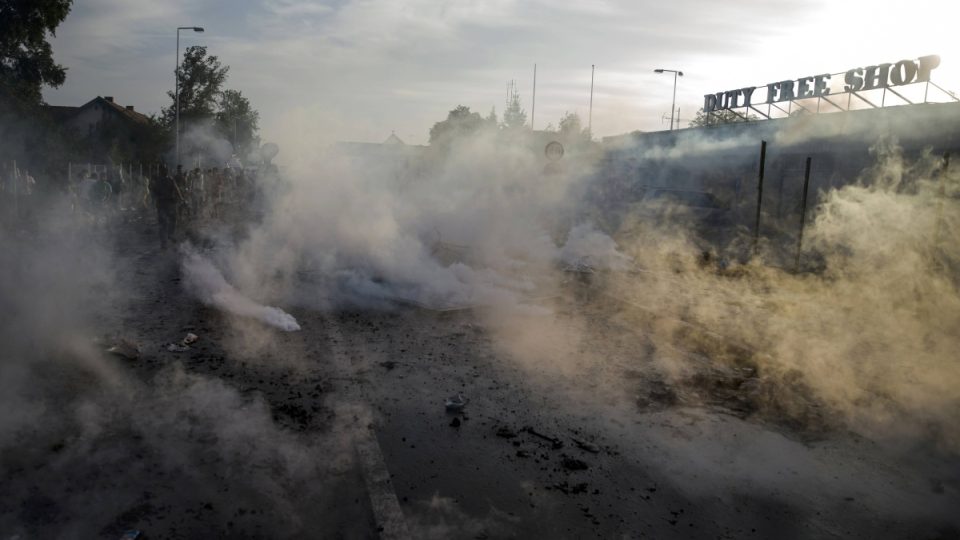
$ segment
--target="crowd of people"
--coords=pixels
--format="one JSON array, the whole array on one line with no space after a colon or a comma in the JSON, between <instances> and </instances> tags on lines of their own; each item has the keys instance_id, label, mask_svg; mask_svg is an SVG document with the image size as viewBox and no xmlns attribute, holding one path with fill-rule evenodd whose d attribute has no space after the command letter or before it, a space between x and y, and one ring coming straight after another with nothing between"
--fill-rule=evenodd
<instances>
[{"instance_id":1,"label":"crowd of people","mask_svg":"<svg viewBox=\"0 0 960 540\"><path fill-rule=\"evenodd\" d=\"M15 162L11 163L0 163L0 199L5 223L18 221L28 218L31 212L34 196L37 189L37 184L36 180L29 170L18 168Z\"/></svg>"},{"instance_id":2,"label":"crowd of people","mask_svg":"<svg viewBox=\"0 0 960 540\"><path fill-rule=\"evenodd\" d=\"M155 174L148 178L143 186L142 204L146 207L151 200L156 211L161 243L164 247L175 238L178 223L188 223L196 220L233 218L252 211L258 194L260 171L256 169L230 168L213 168L205 170L198 168L185 172L180 165L172 174L164 165L160 165Z\"/></svg>"},{"instance_id":3,"label":"crowd of people","mask_svg":"<svg viewBox=\"0 0 960 540\"><path fill-rule=\"evenodd\" d=\"M171 172L163 163L149 166L71 166L65 182L46 181L40 186L28 170L18 168L15 163L0 163L0 201L7 225L22 227L33 219L33 210L48 195L58 194L64 196L75 214L94 226L104 227L155 212L162 247L173 241L179 231L195 223L210 220L235 220L247 217L254 213L267 176L276 177L276 169L270 165L259 168L229 167L185 170L180 166Z\"/></svg>"}]
</instances>

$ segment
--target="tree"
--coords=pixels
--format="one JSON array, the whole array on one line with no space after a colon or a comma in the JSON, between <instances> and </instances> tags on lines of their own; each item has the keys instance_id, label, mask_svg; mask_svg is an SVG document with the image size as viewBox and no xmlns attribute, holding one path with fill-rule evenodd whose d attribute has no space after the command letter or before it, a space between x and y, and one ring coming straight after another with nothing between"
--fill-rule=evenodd
<instances>
[{"instance_id":1,"label":"tree","mask_svg":"<svg viewBox=\"0 0 960 540\"><path fill-rule=\"evenodd\" d=\"M560 121L559 122L559 132L564 135L577 134L581 131L581 121L577 113L565 112Z\"/></svg>"},{"instance_id":2,"label":"tree","mask_svg":"<svg viewBox=\"0 0 960 540\"><path fill-rule=\"evenodd\" d=\"M17 160L20 167L31 169L35 174L39 170L50 172L73 152L73 143L43 109L42 90L44 86L58 87L65 81L66 69L54 62L51 46L48 39L69 13L72 0L0 0L0 161Z\"/></svg>"},{"instance_id":3,"label":"tree","mask_svg":"<svg viewBox=\"0 0 960 540\"><path fill-rule=\"evenodd\" d=\"M708 114L702 108L697 111L695 118L688 123L689 127L698 127L711 126L731 123L744 122L744 117L733 111L728 109L713 112ZM754 121L759 120L759 117L753 114L747 114L747 121Z\"/></svg>"},{"instance_id":4,"label":"tree","mask_svg":"<svg viewBox=\"0 0 960 540\"><path fill-rule=\"evenodd\" d=\"M235 153L245 154L253 142L257 141L259 113L252 108L249 101L240 91L232 90L226 90L221 94L216 115L216 127L222 135L233 143Z\"/></svg>"},{"instance_id":5,"label":"tree","mask_svg":"<svg viewBox=\"0 0 960 540\"><path fill-rule=\"evenodd\" d=\"M179 83L179 102L181 130L181 152L198 158L211 155L216 159L224 159L223 153L245 155L254 143L258 143L259 113L253 109L248 99L239 90L223 89L230 68L221 64L217 56L208 55L206 47L193 45L185 50L182 62L177 72ZM176 119L177 95L175 91L170 91L171 106L163 109L160 116L162 124L172 129ZM198 131L186 131L183 127L193 125L205 128ZM188 140L184 141L185 133Z\"/></svg>"},{"instance_id":6,"label":"tree","mask_svg":"<svg viewBox=\"0 0 960 540\"><path fill-rule=\"evenodd\" d=\"M459 105L449 112L447 119L436 123L430 130L430 145L447 145L459 138L477 133L485 126L485 120L481 117L479 113L471 112L469 107Z\"/></svg>"},{"instance_id":7,"label":"tree","mask_svg":"<svg viewBox=\"0 0 960 540\"><path fill-rule=\"evenodd\" d=\"M176 74L179 84L179 106L181 123L214 118L222 87L230 67L222 66L217 56L207 55L207 48L203 46L191 46L185 50L182 62ZM165 125L172 126L176 119L177 91L167 91L172 102L171 106L162 110L161 116Z\"/></svg>"},{"instance_id":8,"label":"tree","mask_svg":"<svg viewBox=\"0 0 960 540\"><path fill-rule=\"evenodd\" d=\"M548 124L544 130L546 132L554 132L556 137L563 142L565 146L569 145L574 146L590 142L591 138L589 130L582 127L582 121L577 113L568 111L564 113L559 122L558 128L554 128L552 123Z\"/></svg>"},{"instance_id":9,"label":"tree","mask_svg":"<svg viewBox=\"0 0 960 540\"><path fill-rule=\"evenodd\" d=\"M485 119L486 123L491 127L496 128L499 124L496 112L495 107L491 107L491 111Z\"/></svg>"},{"instance_id":10,"label":"tree","mask_svg":"<svg viewBox=\"0 0 960 540\"><path fill-rule=\"evenodd\" d=\"M18 109L40 105L42 101L41 88L45 86L59 87L64 81L66 69L54 62L51 46L47 39L48 33L55 36L55 30L68 14L73 0L0 0L0 106Z\"/></svg>"},{"instance_id":11,"label":"tree","mask_svg":"<svg viewBox=\"0 0 960 540\"><path fill-rule=\"evenodd\" d=\"M527 117L525 112L521 106L520 97L515 82L512 80L508 86L508 96L503 116L503 127L509 129L521 128L525 125Z\"/></svg>"}]
</instances>

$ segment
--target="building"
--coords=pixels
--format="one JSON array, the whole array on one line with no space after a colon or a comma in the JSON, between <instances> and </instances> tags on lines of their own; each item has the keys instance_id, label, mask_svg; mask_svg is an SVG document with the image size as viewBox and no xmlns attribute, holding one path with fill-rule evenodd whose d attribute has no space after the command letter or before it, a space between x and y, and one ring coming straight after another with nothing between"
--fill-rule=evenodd
<instances>
[{"instance_id":1,"label":"building","mask_svg":"<svg viewBox=\"0 0 960 540\"><path fill-rule=\"evenodd\" d=\"M139 112L131 105L124 106L116 103L112 96L97 97L78 107L68 106L46 106L54 122L76 141L84 154L84 158L93 162L149 160L155 157L147 154L154 147L157 140L157 130L149 117Z\"/></svg>"},{"instance_id":2,"label":"building","mask_svg":"<svg viewBox=\"0 0 960 540\"><path fill-rule=\"evenodd\" d=\"M98 96L80 107L62 106L48 106L48 109L58 123L81 135L95 136L100 134L112 125L118 125L128 129L137 126L142 126L149 123L149 118L141 113L137 112L132 105L124 106L117 104L112 96L102 97Z\"/></svg>"},{"instance_id":3,"label":"building","mask_svg":"<svg viewBox=\"0 0 960 540\"><path fill-rule=\"evenodd\" d=\"M373 178L391 178L399 184L405 184L420 176L423 170L427 154L428 147L419 145L409 145L402 141L394 132L381 143L355 142L337 142L332 148L333 154L347 160L359 174Z\"/></svg>"}]
</instances>

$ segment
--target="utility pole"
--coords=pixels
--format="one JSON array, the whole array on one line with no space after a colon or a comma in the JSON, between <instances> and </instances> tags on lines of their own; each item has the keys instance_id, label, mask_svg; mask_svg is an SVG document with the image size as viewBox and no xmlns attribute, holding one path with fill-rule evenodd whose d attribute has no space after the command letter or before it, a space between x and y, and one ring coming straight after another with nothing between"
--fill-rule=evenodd
<instances>
[{"instance_id":1,"label":"utility pole","mask_svg":"<svg viewBox=\"0 0 960 540\"><path fill-rule=\"evenodd\" d=\"M176 165L180 165L180 157L179 134L180 134L179 121L180 108L179 101L179 84L180 74L179 69L180 65L179 48L179 36L181 30L192 30L197 33L204 32L204 28L200 27L178 27L176 33L176 48L175 87L175 126L176 136L175 157Z\"/></svg>"},{"instance_id":2,"label":"utility pole","mask_svg":"<svg viewBox=\"0 0 960 540\"><path fill-rule=\"evenodd\" d=\"M595 65L591 65L591 78L590 95L590 99L588 119L588 131L592 140L592 113L593 99L594 83Z\"/></svg>"},{"instance_id":3,"label":"utility pole","mask_svg":"<svg viewBox=\"0 0 960 540\"><path fill-rule=\"evenodd\" d=\"M536 89L536 84L537 66L535 62L534 66L533 75L532 105L531 103L531 131L534 130L535 111Z\"/></svg>"},{"instance_id":4,"label":"utility pole","mask_svg":"<svg viewBox=\"0 0 960 540\"><path fill-rule=\"evenodd\" d=\"M683 72L681 71L666 69L659 68L654 70L657 74L658 73L670 72L674 74L673 100L671 107L671 125L670 130L672 131L674 128L674 113L676 109L676 96L677 76L683 76ZM679 126L679 122L677 125Z\"/></svg>"}]
</instances>

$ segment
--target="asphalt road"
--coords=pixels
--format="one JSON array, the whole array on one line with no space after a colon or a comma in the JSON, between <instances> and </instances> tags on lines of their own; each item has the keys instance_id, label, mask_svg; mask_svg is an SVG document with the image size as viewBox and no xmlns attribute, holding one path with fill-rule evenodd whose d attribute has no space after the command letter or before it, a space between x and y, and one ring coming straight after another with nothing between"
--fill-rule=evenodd
<instances>
[{"instance_id":1,"label":"asphalt road","mask_svg":"<svg viewBox=\"0 0 960 540\"><path fill-rule=\"evenodd\" d=\"M664 342L628 304L601 297L591 285L572 280L534 311L507 313L478 309L442 312L400 305L384 310L318 312L295 306L283 306L301 323L301 332L286 333L206 307L184 291L177 251L154 248L152 220L136 221L118 234L102 232L99 242L112 258L115 292L84 319L88 343L28 364L26 379L37 385L18 405L43 404L42 422L6 434L0 456L0 474L6 495L0 504L2 538L117 538L127 529L141 530L145 538L249 537L270 538L372 538L395 535L426 538L960 538L960 460L928 446L890 448L825 421L829 411L792 418L757 409L749 368L717 363L693 352L683 340ZM139 343L139 359L108 355L96 337L108 334ZM372 436L391 481L371 483L370 459L356 453ZM188 351L167 350L189 331L200 337ZM664 366L684 366L686 385L676 385ZM468 400L462 410L448 411L444 401L458 393ZM391 521L391 495L402 513L402 527Z\"/></svg>"}]
</instances>

